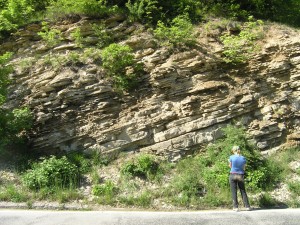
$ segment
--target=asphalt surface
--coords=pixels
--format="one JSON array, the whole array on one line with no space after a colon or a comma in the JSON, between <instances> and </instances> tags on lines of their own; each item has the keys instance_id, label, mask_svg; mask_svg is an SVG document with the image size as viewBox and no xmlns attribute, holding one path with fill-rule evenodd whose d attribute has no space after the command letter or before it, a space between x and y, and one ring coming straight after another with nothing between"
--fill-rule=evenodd
<instances>
[{"instance_id":1,"label":"asphalt surface","mask_svg":"<svg viewBox=\"0 0 300 225\"><path fill-rule=\"evenodd\" d=\"M68 211L14 210L0 210L0 225L197 225L279 225L300 225L300 209L285 209L259 210L234 212L232 211L204 211L182 212L162 212L140 211Z\"/></svg>"}]
</instances>

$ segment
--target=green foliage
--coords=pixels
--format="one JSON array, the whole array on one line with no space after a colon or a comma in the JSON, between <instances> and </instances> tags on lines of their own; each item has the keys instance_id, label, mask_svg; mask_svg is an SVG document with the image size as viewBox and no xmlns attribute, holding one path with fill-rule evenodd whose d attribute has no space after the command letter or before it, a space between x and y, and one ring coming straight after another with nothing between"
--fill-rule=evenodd
<instances>
[{"instance_id":1,"label":"green foliage","mask_svg":"<svg viewBox=\"0 0 300 225\"><path fill-rule=\"evenodd\" d=\"M257 18L259 18L288 24L299 27L300 25L300 1L298 0L271 0L267 1L257 0L249 0L251 1L243 2L245 1L240 1L241 8L245 9L246 10L252 15L253 15Z\"/></svg>"},{"instance_id":2,"label":"green foliage","mask_svg":"<svg viewBox=\"0 0 300 225\"><path fill-rule=\"evenodd\" d=\"M11 142L15 142L22 141L22 136L24 136L28 130L32 127L33 119L33 117L31 111L26 107L23 108L16 108L11 111L6 111L5 114L1 114L2 124L1 128L4 129L2 134L2 132L1 131L1 136L8 141L7 142L7 143Z\"/></svg>"},{"instance_id":3,"label":"green foliage","mask_svg":"<svg viewBox=\"0 0 300 225\"><path fill-rule=\"evenodd\" d=\"M258 203L259 207L270 208L271 208L278 205L278 203L270 194L266 193L262 194L259 198Z\"/></svg>"},{"instance_id":4,"label":"green foliage","mask_svg":"<svg viewBox=\"0 0 300 225\"><path fill-rule=\"evenodd\" d=\"M170 186L165 190L166 194L170 196L172 201L177 205L189 206L194 200L204 196L205 192L205 188L204 186L202 177L203 173L203 165L196 160L192 158L188 158L179 162L177 166L176 165L177 174L171 181Z\"/></svg>"},{"instance_id":5,"label":"green foliage","mask_svg":"<svg viewBox=\"0 0 300 225\"><path fill-rule=\"evenodd\" d=\"M12 52L8 52L0 56L0 106L4 103L6 99L7 87L10 82L9 77L9 75L12 71L13 70L11 65L7 65L7 63L12 56Z\"/></svg>"},{"instance_id":6,"label":"green foliage","mask_svg":"<svg viewBox=\"0 0 300 225\"><path fill-rule=\"evenodd\" d=\"M300 183L298 182L289 182L288 184L288 188L291 193L295 196L300 196Z\"/></svg>"},{"instance_id":7,"label":"green foliage","mask_svg":"<svg viewBox=\"0 0 300 225\"><path fill-rule=\"evenodd\" d=\"M96 36L98 37L97 47L102 48L107 46L113 42L113 34L106 29L105 28L105 24L101 23L103 24L93 24L92 27Z\"/></svg>"},{"instance_id":8,"label":"green foliage","mask_svg":"<svg viewBox=\"0 0 300 225\"><path fill-rule=\"evenodd\" d=\"M152 193L146 190L146 191L143 192L139 194L132 195L122 196L118 199L120 202L120 203L131 206L136 206L146 208L150 206L152 201L153 196Z\"/></svg>"},{"instance_id":9,"label":"green foliage","mask_svg":"<svg viewBox=\"0 0 300 225\"><path fill-rule=\"evenodd\" d=\"M249 22L244 23L243 27L241 27L241 31L238 35L226 34L221 36L221 40L224 46L223 54L224 56L223 60L227 63L237 64L246 62L252 55L252 54L258 50L258 46L257 46L255 41L260 38L261 38L263 34L262 30L263 26L263 22L261 20L253 21L253 17L249 17Z\"/></svg>"},{"instance_id":10,"label":"green foliage","mask_svg":"<svg viewBox=\"0 0 300 225\"><path fill-rule=\"evenodd\" d=\"M83 43L84 39L81 33L81 29L80 28L76 28L71 34L71 36L74 40L77 47L81 48L83 47Z\"/></svg>"},{"instance_id":11,"label":"green foliage","mask_svg":"<svg viewBox=\"0 0 300 225\"><path fill-rule=\"evenodd\" d=\"M90 172L91 163L89 159L88 159L86 155L80 152L69 152L71 153L67 154L67 159L78 168L80 174L84 174L88 172Z\"/></svg>"},{"instance_id":12,"label":"green foliage","mask_svg":"<svg viewBox=\"0 0 300 225\"><path fill-rule=\"evenodd\" d=\"M161 14L161 7L159 7L159 1L155 0L144 0L130 1L130 0L126 3L126 7L128 8L131 22L132 21L137 21L145 23L155 24Z\"/></svg>"},{"instance_id":13,"label":"green foliage","mask_svg":"<svg viewBox=\"0 0 300 225\"><path fill-rule=\"evenodd\" d=\"M154 31L155 37L159 39L160 40L162 45L171 46L176 46L192 44L195 42L195 37L193 33L193 26L188 16L184 15L180 15L180 16L175 17L171 22L169 27L165 25L162 21L158 21L157 26L157 27Z\"/></svg>"},{"instance_id":14,"label":"green foliage","mask_svg":"<svg viewBox=\"0 0 300 225\"><path fill-rule=\"evenodd\" d=\"M100 152L101 151L94 150L92 153L91 159L93 164L93 165L98 166L106 166L111 162L113 161L114 157L110 155L105 155Z\"/></svg>"},{"instance_id":15,"label":"green foliage","mask_svg":"<svg viewBox=\"0 0 300 225\"><path fill-rule=\"evenodd\" d=\"M101 55L103 63L103 67L109 77L111 77L117 90L129 90L133 89L136 85L136 78L137 74L141 72L140 66L134 62L134 56L130 47L126 45L116 44L114 43L103 49Z\"/></svg>"},{"instance_id":16,"label":"green foliage","mask_svg":"<svg viewBox=\"0 0 300 225\"><path fill-rule=\"evenodd\" d=\"M26 134L26 132L31 128L32 122L32 114L28 108L24 107L25 108L17 108L10 110L6 110L2 108L0 110L0 138L1 136L0 144L1 150L5 146L9 144L16 144L23 140L23 138ZM8 61L12 57L12 53L6 53L0 57L0 107L6 100L7 88L10 82L9 75L13 70L11 65L7 65Z\"/></svg>"},{"instance_id":17,"label":"green foliage","mask_svg":"<svg viewBox=\"0 0 300 225\"><path fill-rule=\"evenodd\" d=\"M96 61L100 61L101 57L101 53L99 49L95 48L84 48L83 55L82 53L82 58L83 62L87 63Z\"/></svg>"},{"instance_id":18,"label":"green foliage","mask_svg":"<svg viewBox=\"0 0 300 225\"><path fill-rule=\"evenodd\" d=\"M2 32L2 34L8 31L11 31L15 29L20 25L24 24L25 22L29 20L34 9L33 7L28 0L8 0L4 7L0 12L0 35Z\"/></svg>"},{"instance_id":19,"label":"green foliage","mask_svg":"<svg viewBox=\"0 0 300 225\"><path fill-rule=\"evenodd\" d=\"M129 177L136 176L143 177L148 179L153 180L157 174L158 170L159 169L158 164L155 159L152 155L144 154L142 154L135 160L130 161L122 165L121 172L122 175L129 176Z\"/></svg>"},{"instance_id":20,"label":"green foliage","mask_svg":"<svg viewBox=\"0 0 300 225\"><path fill-rule=\"evenodd\" d=\"M93 195L98 196L98 203L105 204L113 204L115 201L115 195L117 194L118 190L118 189L115 185L111 180L107 180L104 184L95 185L92 190Z\"/></svg>"},{"instance_id":21,"label":"green foliage","mask_svg":"<svg viewBox=\"0 0 300 225\"><path fill-rule=\"evenodd\" d=\"M54 28L50 28L48 22L42 22L42 31L38 32L38 35L40 35L47 45L47 46L52 47L58 44L62 39L62 35L60 30Z\"/></svg>"},{"instance_id":22,"label":"green foliage","mask_svg":"<svg viewBox=\"0 0 300 225\"><path fill-rule=\"evenodd\" d=\"M231 150L232 146L236 145L240 146L241 150L241 154L246 157L247 161L246 172L246 179L248 188L254 191L266 190L272 188L280 179L278 172L280 171L280 167L275 164L270 162L262 157L260 153L248 142L247 136L243 128L239 128L230 125L223 129L225 137L219 140L214 144L209 146L207 151L209 156L208 155L209 164L211 164L210 173L206 173L205 180L210 182L214 180L218 186L224 188L228 187L228 176L229 170L228 163L228 159L231 154Z\"/></svg>"},{"instance_id":23,"label":"green foliage","mask_svg":"<svg viewBox=\"0 0 300 225\"><path fill-rule=\"evenodd\" d=\"M56 187L65 188L75 186L77 186L80 175L80 171L78 170L77 166L69 161L66 156L59 158L55 156L51 156L50 158L41 158L41 161L37 163L33 163L32 169L28 170L24 173L22 177L22 181L24 185L31 189L36 190L43 188L47 188Z\"/></svg>"},{"instance_id":24,"label":"green foliage","mask_svg":"<svg viewBox=\"0 0 300 225\"><path fill-rule=\"evenodd\" d=\"M16 187L15 185L10 184L8 185L2 186L2 188L0 190L0 201L5 201L20 202L28 201L29 197L28 193L21 188L20 187Z\"/></svg>"},{"instance_id":25,"label":"green foliage","mask_svg":"<svg viewBox=\"0 0 300 225\"><path fill-rule=\"evenodd\" d=\"M61 0L59 1L52 1L48 8L47 9L47 15L54 20L56 20L70 16L79 15L87 16L97 18L102 18L113 13L116 13L118 9L115 7L108 7L107 5L107 1L105 0L79 0L75 1L69 0Z\"/></svg>"},{"instance_id":26,"label":"green foliage","mask_svg":"<svg viewBox=\"0 0 300 225\"><path fill-rule=\"evenodd\" d=\"M98 196L103 196L101 195L113 197L117 192L117 189L115 185L111 180L107 180L104 184L99 185L95 185L92 190L93 195Z\"/></svg>"}]
</instances>

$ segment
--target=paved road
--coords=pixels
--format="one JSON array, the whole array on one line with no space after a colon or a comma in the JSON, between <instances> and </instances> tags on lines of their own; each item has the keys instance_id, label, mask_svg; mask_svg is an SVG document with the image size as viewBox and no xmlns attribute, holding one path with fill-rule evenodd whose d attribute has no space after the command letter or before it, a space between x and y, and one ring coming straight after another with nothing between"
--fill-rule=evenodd
<instances>
[{"instance_id":1,"label":"paved road","mask_svg":"<svg viewBox=\"0 0 300 225\"><path fill-rule=\"evenodd\" d=\"M279 225L300 225L300 209L278 209L274 210L256 210L248 212L244 211L237 212L227 211L206 211L184 212L171 212L127 211L48 211L26 210L0 210L0 225L197 225Z\"/></svg>"}]
</instances>

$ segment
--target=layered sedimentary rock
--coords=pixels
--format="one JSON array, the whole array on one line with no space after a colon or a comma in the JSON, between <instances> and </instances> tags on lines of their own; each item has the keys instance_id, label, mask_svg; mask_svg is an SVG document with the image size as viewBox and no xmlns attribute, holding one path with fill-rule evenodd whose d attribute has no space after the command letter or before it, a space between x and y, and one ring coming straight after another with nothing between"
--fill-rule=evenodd
<instances>
[{"instance_id":1,"label":"layered sedimentary rock","mask_svg":"<svg viewBox=\"0 0 300 225\"><path fill-rule=\"evenodd\" d=\"M139 83L136 90L120 95L114 91L101 66L101 59L97 60L86 58L79 63L66 63L58 59L71 58L75 51L83 58L84 52L75 43L71 36L71 31L80 26L84 38L92 47L98 40L93 34L89 20L80 20L67 24L57 24L55 28L61 30L64 40L55 47L47 47L37 34L41 27L37 24L31 25L16 33L14 37L2 44L2 52L12 50L16 51L13 62L16 71L11 75L14 81L10 88L9 101L5 107L28 105L34 114L34 124L30 137L31 149L50 153L64 151L96 149L104 153L126 151L143 151L167 156L174 160L201 148L214 141L222 136L221 128L232 122L244 125L258 148L263 151L278 147L299 145L300 137L300 47L299 31L269 28L261 45L261 50L245 64L235 66L224 63L220 56L221 45L216 39L199 35L197 47L176 51L159 46L152 34L143 29L141 25L126 23L121 16L105 21L109 30L123 43L132 47L137 62L142 62L146 72L138 79Z\"/></svg>"}]
</instances>

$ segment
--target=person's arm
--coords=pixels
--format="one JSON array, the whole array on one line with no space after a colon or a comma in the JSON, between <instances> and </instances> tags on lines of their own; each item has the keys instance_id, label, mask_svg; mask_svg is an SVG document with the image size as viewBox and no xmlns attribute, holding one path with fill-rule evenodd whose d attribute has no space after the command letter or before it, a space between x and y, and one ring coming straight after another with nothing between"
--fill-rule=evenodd
<instances>
[{"instance_id":1,"label":"person's arm","mask_svg":"<svg viewBox=\"0 0 300 225\"><path fill-rule=\"evenodd\" d=\"M231 163L230 159L228 159L230 169L231 167L232 169L232 161Z\"/></svg>"}]
</instances>

